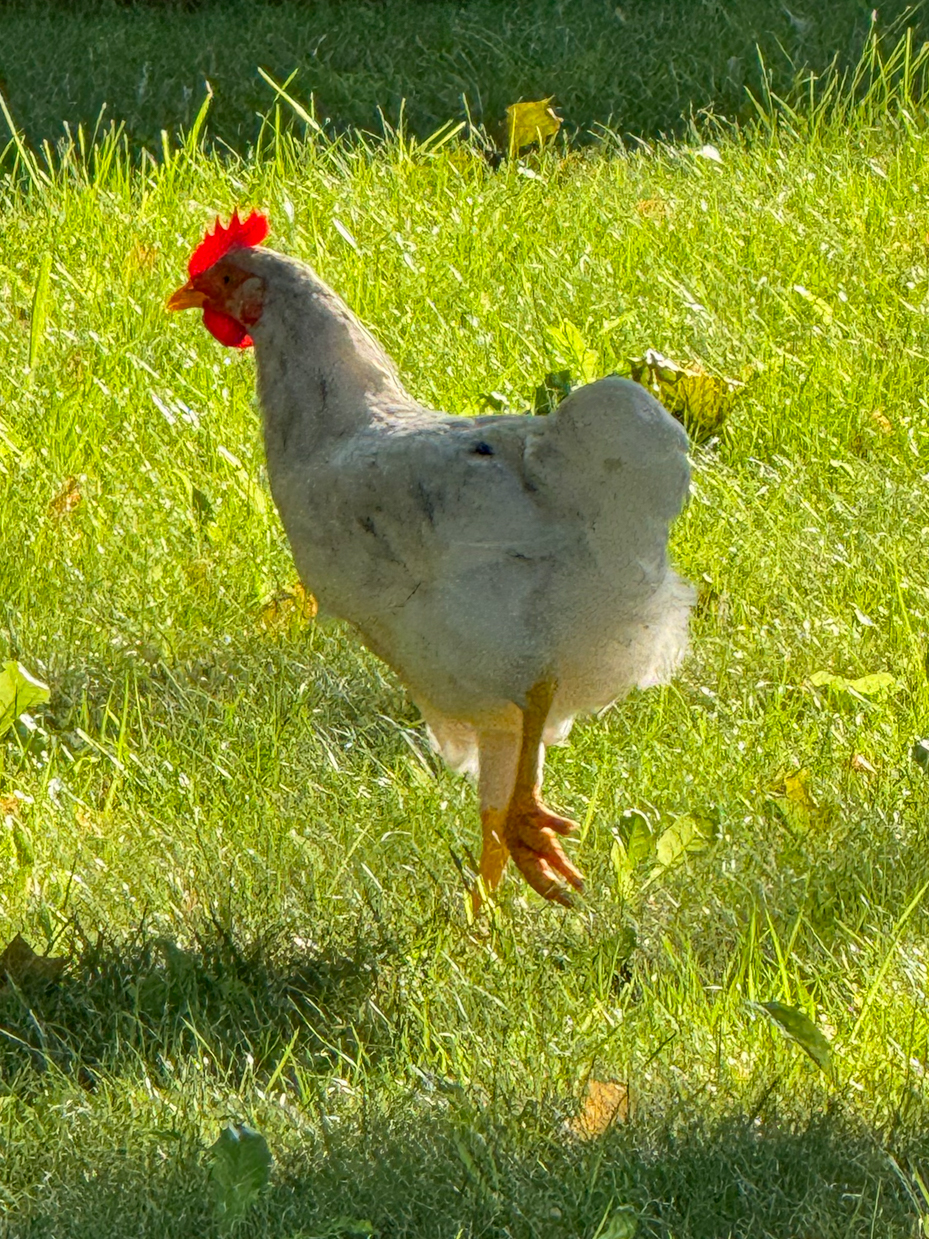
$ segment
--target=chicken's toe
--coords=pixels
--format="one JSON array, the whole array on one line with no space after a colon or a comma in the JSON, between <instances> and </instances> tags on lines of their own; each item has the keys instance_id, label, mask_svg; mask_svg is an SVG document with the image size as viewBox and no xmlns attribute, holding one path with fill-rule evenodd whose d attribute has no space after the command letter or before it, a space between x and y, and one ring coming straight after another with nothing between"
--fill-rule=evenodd
<instances>
[{"instance_id":1,"label":"chicken's toe","mask_svg":"<svg viewBox=\"0 0 929 1239\"><path fill-rule=\"evenodd\" d=\"M583 890L583 877L566 854L558 837L576 830L576 823L552 813L535 798L524 804L511 804L505 824L505 840L515 864L531 887L546 898L570 907L572 900L570 887Z\"/></svg>"}]
</instances>

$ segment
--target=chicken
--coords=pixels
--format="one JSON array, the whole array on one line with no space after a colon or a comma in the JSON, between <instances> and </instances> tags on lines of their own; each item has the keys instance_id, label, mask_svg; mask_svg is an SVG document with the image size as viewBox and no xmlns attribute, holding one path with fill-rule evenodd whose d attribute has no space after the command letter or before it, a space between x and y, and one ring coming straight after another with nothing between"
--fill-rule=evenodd
<instances>
[{"instance_id":1,"label":"chicken","mask_svg":"<svg viewBox=\"0 0 929 1239\"><path fill-rule=\"evenodd\" d=\"M324 611L349 622L366 645L397 672L425 719L431 742L453 769L477 778L484 837L474 907L496 889L510 855L529 885L546 898L568 905L583 879L560 842L576 825L543 805L540 792L546 746L566 739L576 714L600 711L633 688L666 683L684 655L693 591L667 563L668 529L688 495L687 435L643 387L613 376L575 390L550 416L452 416L426 408L408 396L389 357L336 294L304 263L260 247L269 232L266 218L256 212L206 235L189 262L189 281L169 298L168 309L202 308L204 325L223 345L255 348L269 482L301 577Z\"/></svg>"}]
</instances>

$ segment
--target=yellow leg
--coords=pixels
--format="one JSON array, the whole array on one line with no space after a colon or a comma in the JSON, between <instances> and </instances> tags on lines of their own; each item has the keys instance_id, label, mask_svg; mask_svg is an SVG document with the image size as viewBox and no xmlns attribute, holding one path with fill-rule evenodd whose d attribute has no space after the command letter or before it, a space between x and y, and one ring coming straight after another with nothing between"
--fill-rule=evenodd
<instances>
[{"instance_id":1,"label":"yellow leg","mask_svg":"<svg viewBox=\"0 0 929 1239\"><path fill-rule=\"evenodd\" d=\"M566 855L558 838L576 830L576 823L551 812L541 803L540 788L543 731L557 687L554 681L542 681L535 685L527 695L515 782L503 826L503 840L524 878L540 895L568 906L572 903L570 888L583 889L583 877Z\"/></svg>"},{"instance_id":2,"label":"yellow leg","mask_svg":"<svg viewBox=\"0 0 929 1239\"><path fill-rule=\"evenodd\" d=\"M509 857L509 851L504 840L504 826L506 811L493 808L484 808L481 813L483 842L480 864L479 881L472 892L472 906L475 914L480 910L485 898L492 894L500 882Z\"/></svg>"}]
</instances>

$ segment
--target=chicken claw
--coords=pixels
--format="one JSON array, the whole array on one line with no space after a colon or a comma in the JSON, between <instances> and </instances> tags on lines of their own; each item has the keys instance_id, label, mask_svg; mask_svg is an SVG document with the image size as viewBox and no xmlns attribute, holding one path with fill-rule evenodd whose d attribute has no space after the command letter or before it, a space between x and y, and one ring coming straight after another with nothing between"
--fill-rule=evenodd
<instances>
[{"instance_id":1,"label":"chicken claw","mask_svg":"<svg viewBox=\"0 0 929 1239\"><path fill-rule=\"evenodd\" d=\"M515 864L531 887L543 897L569 907L574 904L569 885L579 891L583 889L583 878L566 854L558 839L558 835L565 836L578 829L576 823L553 813L542 804L537 793L533 792L528 798L514 799L509 808L504 825L504 839Z\"/></svg>"}]
</instances>

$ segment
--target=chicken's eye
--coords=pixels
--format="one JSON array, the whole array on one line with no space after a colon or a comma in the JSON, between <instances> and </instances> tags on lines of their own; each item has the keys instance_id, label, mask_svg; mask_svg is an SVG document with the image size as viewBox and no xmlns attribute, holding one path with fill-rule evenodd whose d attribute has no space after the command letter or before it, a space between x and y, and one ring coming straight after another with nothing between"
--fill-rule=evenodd
<instances>
[{"instance_id":1,"label":"chicken's eye","mask_svg":"<svg viewBox=\"0 0 929 1239\"><path fill-rule=\"evenodd\" d=\"M224 285L228 285L230 281L230 275L226 274L222 276L222 281Z\"/></svg>"}]
</instances>

